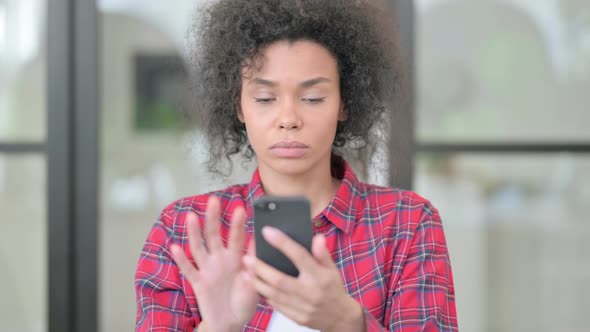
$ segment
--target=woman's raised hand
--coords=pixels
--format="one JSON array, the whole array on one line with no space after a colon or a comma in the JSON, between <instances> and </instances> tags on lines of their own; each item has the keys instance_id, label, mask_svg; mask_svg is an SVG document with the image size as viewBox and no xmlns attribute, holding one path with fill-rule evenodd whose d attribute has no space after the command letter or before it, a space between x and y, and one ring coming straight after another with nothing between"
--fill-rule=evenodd
<instances>
[{"instance_id":1,"label":"woman's raised hand","mask_svg":"<svg viewBox=\"0 0 590 332\"><path fill-rule=\"evenodd\" d=\"M245 229L246 214L243 208L237 208L232 216L227 248L223 243L220 233L220 202L218 198L212 196L208 201L203 231L201 229L197 215L190 211L187 215L186 226L188 231L189 249L195 264L190 261L181 247L175 244L170 247L172 255L181 272L190 283L197 299L201 320L206 323L208 331L239 331L254 315L259 298L257 292L247 280L245 269L242 264L243 249L246 236ZM249 254L254 255L254 239L249 244Z\"/></svg>"}]
</instances>

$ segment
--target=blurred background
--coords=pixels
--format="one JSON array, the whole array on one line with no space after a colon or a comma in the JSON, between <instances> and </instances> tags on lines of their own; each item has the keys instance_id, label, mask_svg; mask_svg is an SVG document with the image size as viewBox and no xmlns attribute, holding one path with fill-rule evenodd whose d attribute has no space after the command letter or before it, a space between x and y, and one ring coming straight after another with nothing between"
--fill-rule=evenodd
<instances>
[{"instance_id":1,"label":"blurred background","mask_svg":"<svg viewBox=\"0 0 590 332\"><path fill-rule=\"evenodd\" d=\"M201 165L206 156L197 124L187 124L180 111L189 109L187 29L194 23L194 8L206 0L0 0L0 286L0 331L132 331L135 320L134 271L143 240L161 210L174 199L249 180L254 165L237 166L229 179L213 179ZM590 197L590 1L584 0L391 0L383 4L399 17L402 46L406 64L413 77L413 102L398 124L399 132L413 137L414 142L405 147L410 157L397 157L396 139L390 138L383 152L391 154L388 172L368 172L365 180L408 188L431 200L441 213L447 237L455 280L460 331L491 332L552 331L587 332L590 312L590 219L586 213Z\"/></svg>"}]
</instances>

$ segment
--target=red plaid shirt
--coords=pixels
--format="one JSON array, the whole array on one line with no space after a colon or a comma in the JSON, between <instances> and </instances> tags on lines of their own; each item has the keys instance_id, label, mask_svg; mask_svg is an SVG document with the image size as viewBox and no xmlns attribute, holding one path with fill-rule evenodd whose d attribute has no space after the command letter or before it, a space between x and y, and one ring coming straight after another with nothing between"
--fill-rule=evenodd
<instances>
[{"instance_id":1,"label":"red plaid shirt","mask_svg":"<svg viewBox=\"0 0 590 332\"><path fill-rule=\"evenodd\" d=\"M458 331L457 325L453 281L447 247L439 213L428 201L412 192L380 187L360 182L346 162L341 161L335 175L343 180L337 193L325 210L313 219L314 232L325 234L332 257L339 269L347 292L364 307L367 331ZM183 277L170 255L169 248L172 243L180 244L189 253L185 219L186 212L193 211L203 218L209 194L220 196L222 203L222 237L227 240L230 218L236 206L245 206L248 215L247 226L248 235L253 233L252 201L264 194L259 175L256 170L249 185L232 186L222 191L180 199L166 207L148 235L137 266L135 284L137 299L136 331L193 331L200 321L198 304L190 284ZM274 310L262 298L255 315L242 331L265 331Z\"/></svg>"}]
</instances>

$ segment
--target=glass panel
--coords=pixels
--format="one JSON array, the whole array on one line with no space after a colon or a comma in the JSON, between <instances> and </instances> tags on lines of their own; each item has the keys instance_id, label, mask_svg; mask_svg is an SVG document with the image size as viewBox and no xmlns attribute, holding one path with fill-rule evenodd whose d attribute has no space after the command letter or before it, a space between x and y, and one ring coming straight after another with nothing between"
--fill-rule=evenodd
<instances>
[{"instance_id":1,"label":"glass panel","mask_svg":"<svg viewBox=\"0 0 590 332\"><path fill-rule=\"evenodd\" d=\"M590 305L590 266L587 262L590 251L590 225L586 207L590 199L590 156L574 156L566 154L541 156L537 155L427 155L419 155L417 160L416 189L418 193L430 199L440 211L444 222L454 271L459 321L462 331L491 331L515 332L526 331L586 331L588 309Z\"/></svg>"},{"instance_id":2,"label":"glass panel","mask_svg":"<svg viewBox=\"0 0 590 332\"><path fill-rule=\"evenodd\" d=\"M199 142L197 129L182 124L178 112L183 106L182 98L186 68L182 59L183 48L195 1L174 1L174 5L159 0L143 1L141 6L134 0L103 0L98 2L102 29L102 122L101 208L99 269L100 273L100 326L103 331L134 331L136 305L133 283L135 269L141 248L151 227L164 207L175 200L185 196L194 195L223 187L228 183L249 182L252 170L236 166L234 176L225 181L212 178L202 165L206 152Z\"/></svg>"},{"instance_id":3,"label":"glass panel","mask_svg":"<svg viewBox=\"0 0 590 332\"><path fill-rule=\"evenodd\" d=\"M42 332L47 330L46 304L47 300L47 277L46 180L46 166L45 158L40 156L12 156L0 155L0 210L2 214L0 221L0 265L2 266L0 276L0 284L3 285L0 298L0 331Z\"/></svg>"},{"instance_id":4,"label":"glass panel","mask_svg":"<svg viewBox=\"0 0 590 332\"><path fill-rule=\"evenodd\" d=\"M525 141L588 141L590 137L589 123L590 83L590 2L586 0L527 1L519 0L497 0L483 1L461 0L416 0L417 19L417 69L418 139L422 142L459 142L464 141L501 142L518 140Z\"/></svg>"},{"instance_id":5,"label":"glass panel","mask_svg":"<svg viewBox=\"0 0 590 332\"><path fill-rule=\"evenodd\" d=\"M0 2L0 141L44 141L46 136L46 51L45 47L46 17L46 0L6 0Z\"/></svg>"}]
</instances>

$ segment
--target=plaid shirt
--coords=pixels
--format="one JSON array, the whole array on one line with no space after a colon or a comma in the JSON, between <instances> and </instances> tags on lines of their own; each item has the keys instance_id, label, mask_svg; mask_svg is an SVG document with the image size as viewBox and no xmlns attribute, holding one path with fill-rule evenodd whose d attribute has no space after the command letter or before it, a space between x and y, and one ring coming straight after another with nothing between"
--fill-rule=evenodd
<instances>
[{"instance_id":1,"label":"plaid shirt","mask_svg":"<svg viewBox=\"0 0 590 332\"><path fill-rule=\"evenodd\" d=\"M332 171L343 180L338 192L324 211L313 219L314 233L324 233L333 259L338 266L346 291L364 307L367 331L458 331L457 325L453 281L446 242L438 211L425 199L412 192L380 187L360 182L346 162L340 161ZM193 211L203 218L209 194L220 196L222 203L222 238L227 239L230 218L236 206L245 206L247 213L247 234L251 237L253 230L252 201L264 194L258 171L256 170L249 185L232 186L222 191L180 199L166 207L148 235L137 266L135 284L137 299L136 331L193 331L200 321L198 304L190 284L181 275L169 252L170 243L178 243L189 253L185 218L187 211ZM256 313L242 331L265 331L274 310L262 299L257 307Z\"/></svg>"}]
</instances>

